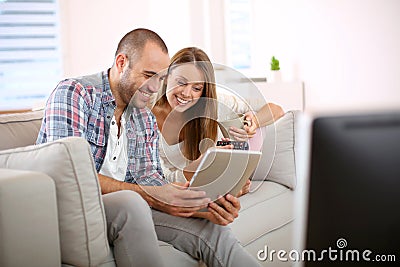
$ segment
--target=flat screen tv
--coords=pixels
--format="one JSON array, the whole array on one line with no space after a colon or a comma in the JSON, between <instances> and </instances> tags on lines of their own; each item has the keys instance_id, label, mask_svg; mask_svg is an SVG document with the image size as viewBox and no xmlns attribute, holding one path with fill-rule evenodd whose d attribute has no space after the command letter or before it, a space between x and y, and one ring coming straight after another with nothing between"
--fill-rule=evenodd
<instances>
[{"instance_id":1,"label":"flat screen tv","mask_svg":"<svg viewBox=\"0 0 400 267\"><path fill-rule=\"evenodd\" d=\"M295 266L400 266L400 111L327 116L310 116L301 123L303 129L307 134L303 137L302 164L303 171L302 188L299 189L296 205L300 211L296 219L298 227L295 233L299 251L293 253L293 258L299 256Z\"/></svg>"}]
</instances>

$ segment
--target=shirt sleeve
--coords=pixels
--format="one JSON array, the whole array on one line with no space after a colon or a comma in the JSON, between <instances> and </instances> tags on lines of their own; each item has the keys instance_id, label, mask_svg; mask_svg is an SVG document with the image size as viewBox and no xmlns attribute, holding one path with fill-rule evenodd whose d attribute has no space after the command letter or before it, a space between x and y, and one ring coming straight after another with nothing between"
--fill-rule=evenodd
<instances>
[{"instance_id":1,"label":"shirt sleeve","mask_svg":"<svg viewBox=\"0 0 400 267\"><path fill-rule=\"evenodd\" d=\"M143 131L135 131L136 139L135 150L128 149L129 155L133 155L134 159L131 169L131 177L127 177L126 182L133 182L142 185L149 185L160 186L168 183L164 177L159 155L159 136L158 129L155 117L150 112L143 109L140 111L140 115L135 115L136 118L134 122L136 127L139 128L146 129ZM139 126L144 123L146 125Z\"/></svg>"},{"instance_id":2,"label":"shirt sleeve","mask_svg":"<svg viewBox=\"0 0 400 267\"><path fill-rule=\"evenodd\" d=\"M55 140L70 136L80 136L85 137L88 118L87 111L90 101L89 96L85 96L83 86L73 80L64 80L58 84L51 94L46 104L44 117L38 139L36 143L41 143Z\"/></svg>"},{"instance_id":3,"label":"shirt sleeve","mask_svg":"<svg viewBox=\"0 0 400 267\"><path fill-rule=\"evenodd\" d=\"M156 167L157 172L152 176L161 183L159 184L162 185L168 183L168 182L165 178L162 167L159 152L159 133L157 124L155 118L153 118L153 126L154 132L153 139L151 147L153 151L152 156L153 154L153 163Z\"/></svg>"}]
</instances>

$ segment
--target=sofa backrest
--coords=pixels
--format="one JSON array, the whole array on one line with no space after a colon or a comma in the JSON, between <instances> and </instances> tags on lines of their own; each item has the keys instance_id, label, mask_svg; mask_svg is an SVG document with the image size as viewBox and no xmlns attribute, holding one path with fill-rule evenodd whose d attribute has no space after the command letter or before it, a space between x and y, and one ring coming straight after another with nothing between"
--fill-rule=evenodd
<instances>
[{"instance_id":1,"label":"sofa backrest","mask_svg":"<svg viewBox=\"0 0 400 267\"><path fill-rule=\"evenodd\" d=\"M268 180L276 182L286 186L292 189L296 188L296 167L295 165L297 156L296 149L297 144L296 139L297 133L296 128L297 116L301 111L287 111L283 117L270 126L264 127L262 136L273 137L275 138L267 138L264 147L271 147L272 155L263 155L264 164L268 165L269 169L255 174L260 177L252 177L256 180ZM5 115L0 115L0 150L5 149L25 146L35 144L41 124L44 110L38 111Z\"/></svg>"},{"instance_id":2,"label":"sofa backrest","mask_svg":"<svg viewBox=\"0 0 400 267\"><path fill-rule=\"evenodd\" d=\"M43 110L38 111L28 112L22 113L8 114L0 115L0 150L26 146L30 145L35 144L41 124L43 116Z\"/></svg>"}]
</instances>

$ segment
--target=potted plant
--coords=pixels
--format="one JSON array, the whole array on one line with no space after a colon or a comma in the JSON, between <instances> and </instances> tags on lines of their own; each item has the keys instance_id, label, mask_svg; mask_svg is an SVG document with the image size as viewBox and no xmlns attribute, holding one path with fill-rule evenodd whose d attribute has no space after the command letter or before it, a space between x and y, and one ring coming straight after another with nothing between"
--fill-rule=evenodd
<instances>
[{"instance_id":1,"label":"potted plant","mask_svg":"<svg viewBox=\"0 0 400 267\"><path fill-rule=\"evenodd\" d=\"M280 69L279 60L277 59L273 56L271 60L270 67L271 65L271 81L274 82L281 82L281 76Z\"/></svg>"},{"instance_id":2,"label":"potted plant","mask_svg":"<svg viewBox=\"0 0 400 267\"><path fill-rule=\"evenodd\" d=\"M279 61L280 60L278 60L273 56L271 60L270 66L271 64L271 70L274 71L278 71L280 70Z\"/></svg>"}]
</instances>

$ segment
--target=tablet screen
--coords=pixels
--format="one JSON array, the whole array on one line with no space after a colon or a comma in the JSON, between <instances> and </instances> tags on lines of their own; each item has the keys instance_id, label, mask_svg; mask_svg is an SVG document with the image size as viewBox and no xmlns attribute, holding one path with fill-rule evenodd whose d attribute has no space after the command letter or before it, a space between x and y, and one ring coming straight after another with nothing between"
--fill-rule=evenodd
<instances>
[{"instance_id":1,"label":"tablet screen","mask_svg":"<svg viewBox=\"0 0 400 267\"><path fill-rule=\"evenodd\" d=\"M261 151L238 150L211 148L204 154L204 156L191 180L190 185L191 189L205 191L212 200L216 200L219 196L223 196L229 193L236 196L237 194L244 185L256 168L258 164L261 155Z\"/></svg>"}]
</instances>

